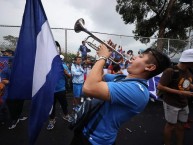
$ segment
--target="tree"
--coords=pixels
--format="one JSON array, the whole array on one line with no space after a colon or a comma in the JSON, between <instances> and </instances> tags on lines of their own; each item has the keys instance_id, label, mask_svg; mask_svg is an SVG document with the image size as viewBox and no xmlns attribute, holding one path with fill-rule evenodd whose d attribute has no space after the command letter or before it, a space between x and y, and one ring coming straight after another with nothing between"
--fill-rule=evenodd
<instances>
[{"instance_id":1,"label":"tree","mask_svg":"<svg viewBox=\"0 0 193 145\"><path fill-rule=\"evenodd\" d=\"M68 52L67 54L62 52L61 54L66 57L65 60L66 62L71 63L72 63L74 59L77 55L77 54L72 53ZM90 56L91 58L91 60L95 60L96 59L92 56Z\"/></svg>"},{"instance_id":2,"label":"tree","mask_svg":"<svg viewBox=\"0 0 193 145\"><path fill-rule=\"evenodd\" d=\"M192 0L181 0L181 2L186 3L192 5Z\"/></svg>"},{"instance_id":3,"label":"tree","mask_svg":"<svg viewBox=\"0 0 193 145\"><path fill-rule=\"evenodd\" d=\"M18 39L18 37L15 37L11 35L7 35L9 36L3 36L3 39L9 42L10 46L12 46L16 47Z\"/></svg>"},{"instance_id":4,"label":"tree","mask_svg":"<svg viewBox=\"0 0 193 145\"><path fill-rule=\"evenodd\" d=\"M142 38L139 36L146 37L164 38L179 39L186 40L188 37L188 29L193 26L193 12L192 8L190 4L184 3L178 0L117 0L116 10L122 17L123 21L127 24L135 24L135 30L132 32L135 34L135 38L138 40L139 39L142 43L146 43L150 41L150 39L148 38ZM163 50L164 45L164 41L162 39L158 39L157 43L157 47L159 50Z\"/></svg>"},{"instance_id":5,"label":"tree","mask_svg":"<svg viewBox=\"0 0 193 145\"><path fill-rule=\"evenodd\" d=\"M76 54L70 53L68 52L67 54L63 53L61 54L66 57L65 60L67 62L72 63L74 59L76 56Z\"/></svg>"}]
</instances>

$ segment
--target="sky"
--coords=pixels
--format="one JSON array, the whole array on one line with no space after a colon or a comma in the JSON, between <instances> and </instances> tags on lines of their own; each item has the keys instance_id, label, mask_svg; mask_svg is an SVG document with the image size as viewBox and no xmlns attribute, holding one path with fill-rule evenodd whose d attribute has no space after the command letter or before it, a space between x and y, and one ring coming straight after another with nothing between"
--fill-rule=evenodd
<instances>
[{"instance_id":1,"label":"sky","mask_svg":"<svg viewBox=\"0 0 193 145\"><path fill-rule=\"evenodd\" d=\"M89 31L105 33L122 35L133 36L132 30L133 31L135 27L134 25L126 25L119 14L115 11L117 2L115 0L98 0L94 1L90 0L42 0L42 3L49 22L51 28L65 28L73 29L75 23L79 18L83 18L85 21L85 26ZM24 9L26 0L0 0L0 13L3 14L0 20L0 25L8 25L21 26ZM139 49L143 49L147 48L150 44L145 45L140 43L139 41L135 41L132 37L124 37L108 35L102 35L93 33L102 40L106 40L111 39L115 43L122 46L125 51L130 49L137 53ZM70 29L67 33L67 46L68 52L76 52L79 47L81 42L89 35L83 32L77 33ZM65 31L63 30L52 30L55 41L56 40L61 44L63 53L65 50ZM9 28L0 28L0 33L1 31L0 37L7 35L13 31L17 31ZM91 55L95 55L95 50L91 48ZM19 35L19 28L16 33L18 33L14 35ZM1 43L3 38L0 38Z\"/></svg>"}]
</instances>

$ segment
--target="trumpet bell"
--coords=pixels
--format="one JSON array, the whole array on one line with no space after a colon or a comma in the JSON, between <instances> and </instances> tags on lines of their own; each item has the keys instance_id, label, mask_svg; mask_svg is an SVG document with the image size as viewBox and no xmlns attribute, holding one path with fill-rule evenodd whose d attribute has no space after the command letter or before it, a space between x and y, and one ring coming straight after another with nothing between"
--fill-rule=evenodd
<instances>
[{"instance_id":1,"label":"trumpet bell","mask_svg":"<svg viewBox=\"0 0 193 145\"><path fill-rule=\"evenodd\" d=\"M87 32L85 33L89 34L89 37L87 37L87 39L85 40L88 45L97 51L98 51L98 47L92 43L88 42L87 40L90 36L91 37L95 40L99 42L100 44L104 44L109 50L114 52L118 54L123 60L127 60L126 59L121 53L117 51L111 46L107 43L104 42L100 39L94 35L84 27L85 23L84 19L82 18L81 18L77 20L74 26L74 30L77 34L78 33L82 31ZM122 60L121 60L118 62L114 61L112 57L108 58L115 63L118 64L122 62Z\"/></svg>"},{"instance_id":2,"label":"trumpet bell","mask_svg":"<svg viewBox=\"0 0 193 145\"><path fill-rule=\"evenodd\" d=\"M77 34L78 33L82 31L84 31L85 27L84 29L85 22L83 18L81 18L77 20L74 26L74 30Z\"/></svg>"}]
</instances>

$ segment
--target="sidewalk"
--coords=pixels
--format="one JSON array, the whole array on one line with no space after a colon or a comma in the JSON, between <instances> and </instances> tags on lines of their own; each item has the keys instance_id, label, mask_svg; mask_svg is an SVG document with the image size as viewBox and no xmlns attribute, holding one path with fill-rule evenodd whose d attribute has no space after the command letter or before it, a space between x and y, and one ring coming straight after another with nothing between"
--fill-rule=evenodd
<instances>
[{"instance_id":1,"label":"sidewalk","mask_svg":"<svg viewBox=\"0 0 193 145\"><path fill-rule=\"evenodd\" d=\"M156 102L149 102L144 112L136 116L128 122L122 126L119 132L117 139L117 145L163 145L163 128L165 123L164 119L163 112L162 102L158 101ZM68 128L68 123L62 119L61 114L62 112L58 104L56 109L58 110L57 115L56 122L54 130L48 131L46 130L47 122L42 129L37 141L36 145L67 145L70 143L73 133ZM0 145L28 145L28 139L27 132L28 120L25 121L20 122L17 127L13 130L7 130L8 124L0 125ZM185 141L184 145L193 145L193 128L185 131ZM28 113L29 109L30 101L26 101L24 115ZM193 117L193 104L190 104L190 117ZM73 98L68 97L69 104ZM71 108L70 103L68 108Z\"/></svg>"}]
</instances>

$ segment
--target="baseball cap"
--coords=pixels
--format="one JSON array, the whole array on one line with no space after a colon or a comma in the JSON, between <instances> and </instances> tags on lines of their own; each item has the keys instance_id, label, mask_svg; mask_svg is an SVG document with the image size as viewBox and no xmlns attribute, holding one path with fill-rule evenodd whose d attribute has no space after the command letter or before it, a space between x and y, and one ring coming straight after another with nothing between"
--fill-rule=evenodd
<instances>
[{"instance_id":1,"label":"baseball cap","mask_svg":"<svg viewBox=\"0 0 193 145\"><path fill-rule=\"evenodd\" d=\"M7 50L1 51L2 53L6 52L11 54L14 55L14 51L10 49L5 49Z\"/></svg>"},{"instance_id":2,"label":"baseball cap","mask_svg":"<svg viewBox=\"0 0 193 145\"><path fill-rule=\"evenodd\" d=\"M184 51L183 51L179 60L179 62L193 62L193 49L188 49Z\"/></svg>"}]
</instances>

